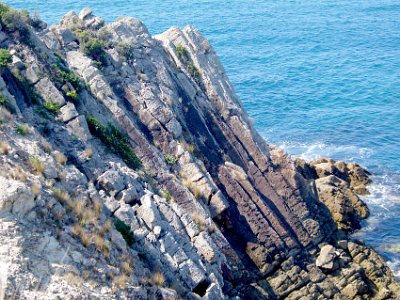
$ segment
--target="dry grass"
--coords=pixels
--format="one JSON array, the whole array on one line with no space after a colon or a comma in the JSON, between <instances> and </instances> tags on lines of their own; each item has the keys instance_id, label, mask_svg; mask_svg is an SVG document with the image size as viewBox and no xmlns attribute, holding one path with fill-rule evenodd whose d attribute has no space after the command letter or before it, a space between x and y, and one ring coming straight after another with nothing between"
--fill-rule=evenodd
<instances>
[{"instance_id":1,"label":"dry grass","mask_svg":"<svg viewBox=\"0 0 400 300\"><path fill-rule=\"evenodd\" d=\"M10 121L12 117L12 115L8 110L1 106L0 107L0 118L6 122Z\"/></svg>"},{"instance_id":2,"label":"dry grass","mask_svg":"<svg viewBox=\"0 0 400 300\"><path fill-rule=\"evenodd\" d=\"M83 281L87 281L89 280L91 276L91 272L87 270L83 270L85 271L82 271L82 278L85 280Z\"/></svg>"},{"instance_id":3,"label":"dry grass","mask_svg":"<svg viewBox=\"0 0 400 300\"><path fill-rule=\"evenodd\" d=\"M15 179L13 180L18 180L26 183L28 176L23 169L19 166L17 166L17 167L11 170L10 171L11 178Z\"/></svg>"},{"instance_id":4,"label":"dry grass","mask_svg":"<svg viewBox=\"0 0 400 300\"><path fill-rule=\"evenodd\" d=\"M69 206L71 205L71 198L67 191L66 191L59 189L52 189L54 198L60 202L60 203L65 204Z\"/></svg>"},{"instance_id":5,"label":"dry grass","mask_svg":"<svg viewBox=\"0 0 400 300\"><path fill-rule=\"evenodd\" d=\"M166 280L164 275L160 272L155 272L150 280L150 283L153 285L162 287L163 286L164 286Z\"/></svg>"},{"instance_id":6,"label":"dry grass","mask_svg":"<svg viewBox=\"0 0 400 300\"><path fill-rule=\"evenodd\" d=\"M96 224L97 222L97 217L95 211L91 208L85 208L82 214L82 218L81 222L84 224Z\"/></svg>"},{"instance_id":7,"label":"dry grass","mask_svg":"<svg viewBox=\"0 0 400 300\"><path fill-rule=\"evenodd\" d=\"M130 275L132 271L132 264L130 259L128 258L130 257L123 257L122 259L121 268L122 272L127 275Z\"/></svg>"},{"instance_id":8,"label":"dry grass","mask_svg":"<svg viewBox=\"0 0 400 300\"><path fill-rule=\"evenodd\" d=\"M42 188L41 184L37 182L33 182L31 189L32 192L35 198L36 198L41 194Z\"/></svg>"},{"instance_id":9,"label":"dry grass","mask_svg":"<svg viewBox=\"0 0 400 300\"><path fill-rule=\"evenodd\" d=\"M82 229L82 231L80 233L80 239L82 244L86 247L88 247L91 243L91 234L84 229Z\"/></svg>"},{"instance_id":10,"label":"dry grass","mask_svg":"<svg viewBox=\"0 0 400 300\"><path fill-rule=\"evenodd\" d=\"M60 152L56 152L54 155L55 160L61 165L65 165L66 164L68 160L66 156L62 153Z\"/></svg>"},{"instance_id":11,"label":"dry grass","mask_svg":"<svg viewBox=\"0 0 400 300\"><path fill-rule=\"evenodd\" d=\"M200 199L202 195L200 190L191 180L187 179L185 179L182 183L186 186L198 201Z\"/></svg>"},{"instance_id":12,"label":"dry grass","mask_svg":"<svg viewBox=\"0 0 400 300\"><path fill-rule=\"evenodd\" d=\"M192 154L192 152L193 154L196 148L195 145L191 144L187 144L186 147L187 151Z\"/></svg>"},{"instance_id":13,"label":"dry grass","mask_svg":"<svg viewBox=\"0 0 400 300\"><path fill-rule=\"evenodd\" d=\"M72 202L72 206L71 207L74 213L78 218L82 220L83 214L85 210L85 203L82 201L76 200Z\"/></svg>"},{"instance_id":14,"label":"dry grass","mask_svg":"<svg viewBox=\"0 0 400 300\"><path fill-rule=\"evenodd\" d=\"M113 226L113 224L111 220L107 220L100 229L99 234L104 236L104 235L110 231Z\"/></svg>"},{"instance_id":15,"label":"dry grass","mask_svg":"<svg viewBox=\"0 0 400 300\"><path fill-rule=\"evenodd\" d=\"M92 148L91 147L87 148L84 152L84 154L87 159L91 159L93 156L94 152Z\"/></svg>"},{"instance_id":16,"label":"dry grass","mask_svg":"<svg viewBox=\"0 0 400 300\"><path fill-rule=\"evenodd\" d=\"M45 141L42 143L43 149L46 153L50 154L53 150L52 146L46 141Z\"/></svg>"},{"instance_id":17,"label":"dry grass","mask_svg":"<svg viewBox=\"0 0 400 300\"><path fill-rule=\"evenodd\" d=\"M82 233L83 229L83 228L80 224L76 223L75 223L72 228L72 234L77 237L80 237Z\"/></svg>"},{"instance_id":18,"label":"dry grass","mask_svg":"<svg viewBox=\"0 0 400 300\"><path fill-rule=\"evenodd\" d=\"M172 98L168 98L166 101L166 102L168 106L172 106L173 104L174 103Z\"/></svg>"},{"instance_id":19,"label":"dry grass","mask_svg":"<svg viewBox=\"0 0 400 300\"><path fill-rule=\"evenodd\" d=\"M103 206L100 200L96 199L94 200L93 201L93 208L97 218L98 217L99 217L102 211L103 207Z\"/></svg>"},{"instance_id":20,"label":"dry grass","mask_svg":"<svg viewBox=\"0 0 400 300\"><path fill-rule=\"evenodd\" d=\"M30 164L33 170L34 171L38 174L37 175L43 176L43 174L45 170L45 164L37 157L31 157L30 160Z\"/></svg>"},{"instance_id":21,"label":"dry grass","mask_svg":"<svg viewBox=\"0 0 400 300\"><path fill-rule=\"evenodd\" d=\"M196 225L200 231L205 231L206 227L206 225L201 215L195 212L191 214L191 217L193 221Z\"/></svg>"},{"instance_id":22,"label":"dry grass","mask_svg":"<svg viewBox=\"0 0 400 300\"><path fill-rule=\"evenodd\" d=\"M7 155L9 152L9 145L6 143L2 141L0 143L0 154L3 155Z\"/></svg>"},{"instance_id":23,"label":"dry grass","mask_svg":"<svg viewBox=\"0 0 400 300\"><path fill-rule=\"evenodd\" d=\"M119 288L125 288L127 284L129 277L124 274L121 274L121 275L114 277L113 282L114 285Z\"/></svg>"},{"instance_id":24,"label":"dry grass","mask_svg":"<svg viewBox=\"0 0 400 300\"><path fill-rule=\"evenodd\" d=\"M53 188L55 182L53 181L55 180L50 179L46 179L45 182L46 187L51 188Z\"/></svg>"},{"instance_id":25,"label":"dry grass","mask_svg":"<svg viewBox=\"0 0 400 300\"><path fill-rule=\"evenodd\" d=\"M99 251L103 253L105 251L106 247L105 241L103 237L98 234L95 234L93 237L93 241L96 247Z\"/></svg>"}]
</instances>

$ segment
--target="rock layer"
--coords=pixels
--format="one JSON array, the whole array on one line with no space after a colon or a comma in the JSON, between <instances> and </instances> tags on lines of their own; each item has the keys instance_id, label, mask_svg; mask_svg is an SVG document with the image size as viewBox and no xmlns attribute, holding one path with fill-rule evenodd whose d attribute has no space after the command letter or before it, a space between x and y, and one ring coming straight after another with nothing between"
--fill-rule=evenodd
<instances>
[{"instance_id":1,"label":"rock layer","mask_svg":"<svg viewBox=\"0 0 400 300\"><path fill-rule=\"evenodd\" d=\"M182 29L175 27L153 38L139 20L127 16L109 24L85 8L80 14L69 12L58 25L49 28L29 21L22 39L21 30L3 27L1 47L11 50L13 63L2 70L0 82L1 92L15 108L15 115L1 106L1 147L0 236L3 242L0 251L2 293L8 298L34 299L73 298L101 299L105 298L212 299L242 298L247 299L395 299L399 293L399 285L383 260L370 248L357 241L348 242L348 231L355 229L368 214L368 209L355 193L364 193L370 180L366 171L356 165L324 160L311 163L293 161L281 150L266 143L252 127L250 120L237 97L213 48L198 30L190 26ZM23 18L14 11L16 19Z\"/></svg>"}]
</instances>

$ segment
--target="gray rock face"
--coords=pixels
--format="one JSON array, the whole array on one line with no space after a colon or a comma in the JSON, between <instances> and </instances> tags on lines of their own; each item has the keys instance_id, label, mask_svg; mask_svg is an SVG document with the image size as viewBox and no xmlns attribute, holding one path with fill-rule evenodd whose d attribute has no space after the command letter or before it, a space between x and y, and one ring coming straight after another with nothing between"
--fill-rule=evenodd
<instances>
[{"instance_id":1,"label":"gray rock face","mask_svg":"<svg viewBox=\"0 0 400 300\"><path fill-rule=\"evenodd\" d=\"M10 67L32 85L40 100L56 102L61 106L60 112L43 115L33 104L30 85L16 85L12 78L3 74L0 80L0 92L16 107L16 116L0 105L0 167L0 280L6 298L35 299L74 298L95 299L394 299L400 290L399 284L382 258L371 249L355 241L349 242L348 232L355 229L368 214L368 208L356 194L366 194L370 174L357 165L325 159L312 162L293 161L280 149L267 144L252 127L248 117L235 93L213 48L197 29L189 26L182 29L175 27L153 38L140 20L127 16L107 25L88 8L77 14L71 11L56 25L39 33L31 32L34 48L20 42L7 32L2 32L16 60ZM75 33L82 30L105 46L100 58L83 50ZM66 93L66 86L79 90L79 102L72 103ZM61 66L68 76L54 77L54 65ZM132 161L137 157L142 164L133 170ZM83 81L78 89L76 78Z\"/></svg>"}]
</instances>

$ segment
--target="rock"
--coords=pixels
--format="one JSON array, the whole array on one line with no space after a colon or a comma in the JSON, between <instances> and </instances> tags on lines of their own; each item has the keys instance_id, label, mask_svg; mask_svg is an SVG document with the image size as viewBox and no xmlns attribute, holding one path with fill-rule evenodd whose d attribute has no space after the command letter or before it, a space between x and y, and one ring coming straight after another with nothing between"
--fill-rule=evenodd
<instances>
[{"instance_id":1,"label":"rock","mask_svg":"<svg viewBox=\"0 0 400 300\"><path fill-rule=\"evenodd\" d=\"M331 211L333 218L342 229L349 231L360 228L360 221L369 215L369 211L366 205L349 187L348 183L334 175L330 175L316 180L315 184L317 188L319 198L328 208Z\"/></svg>"},{"instance_id":2,"label":"rock","mask_svg":"<svg viewBox=\"0 0 400 300\"><path fill-rule=\"evenodd\" d=\"M178 296L176 291L172 289L166 288L159 288L157 291L157 299L168 300L174 300L178 299Z\"/></svg>"},{"instance_id":3,"label":"rock","mask_svg":"<svg viewBox=\"0 0 400 300\"><path fill-rule=\"evenodd\" d=\"M14 180L9 180L5 178L0 176L0 190L2 191L0 194L0 215L4 215L8 213L11 213L18 217L24 217L28 212L32 210L35 205L34 198L32 193L25 184Z\"/></svg>"},{"instance_id":4,"label":"rock","mask_svg":"<svg viewBox=\"0 0 400 300\"><path fill-rule=\"evenodd\" d=\"M91 135L85 118L84 116L80 115L67 123L67 130L75 137L86 142L90 139Z\"/></svg>"},{"instance_id":5,"label":"rock","mask_svg":"<svg viewBox=\"0 0 400 300\"><path fill-rule=\"evenodd\" d=\"M160 217L159 212L150 194L147 194L141 198L141 201L142 205L138 208L137 212L139 217L143 219L146 224L151 228L154 228L155 224L160 220Z\"/></svg>"},{"instance_id":6,"label":"rock","mask_svg":"<svg viewBox=\"0 0 400 300\"><path fill-rule=\"evenodd\" d=\"M87 19L87 17L92 15L92 10L90 8L84 7L86 8L83 8L79 14L79 18L82 20L85 20L86 17Z\"/></svg>"},{"instance_id":7,"label":"rock","mask_svg":"<svg viewBox=\"0 0 400 300\"><path fill-rule=\"evenodd\" d=\"M57 103L61 106L65 104L65 100L61 93L60 92L49 79L49 78L46 77L42 79L35 85L35 87L38 93L42 95L44 99L44 101L49 101Z\"/></svg>"},{"instance_id":8,"label":"rock","mask_svg":"<svg viewBox=\"0 0 400 300\"><path fill-rule=\"evenodd\" d=\"M121 191L125 188L125 184L124 183L123 178L119 172L114 170L109 170L105 172L100 176L97 179L98 184L106 191L110 193L111 192L115 193L114 194L114 195Z\"/></svg>"},{"instance_id":9,"label":"rock","mask_svg":"<svg viewBox=\"0 0 400 300\"><path fill-rule=\"evenodd\" d=\"M335 258L339 255L335 248L330 245L326 245L321 248L321 249L320 253L316 261L316 266L324 270L329 271L333 271L338 268L338 265L336 261L335 263Z\"/></svg>"},{"instance_id":10,"label":"rock","mask_svg":"<svg viewBox=\"0 0 400 300\"><path fill-rule=\"evenodd\" d=\"M132 204L138 203L139 197L138 193L135 187L131 187L129 188L121 191L116 195L116 199L120 201L122 201L127 204L134 205Z\"/></svg>"}]
</instances>

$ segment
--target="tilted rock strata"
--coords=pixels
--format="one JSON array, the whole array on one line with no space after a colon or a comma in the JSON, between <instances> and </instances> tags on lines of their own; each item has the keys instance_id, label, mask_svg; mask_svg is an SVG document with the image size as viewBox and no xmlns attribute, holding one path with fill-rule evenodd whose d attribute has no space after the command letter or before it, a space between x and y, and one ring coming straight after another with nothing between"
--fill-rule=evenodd
<instances>
[{"instance_id":1,"label":"tilted rock strata","mask_svg":"<svg viewBox=\"0 0 400 300\"><path fill-rule=\"evenodd\" d=\"M173 28L153 38L139 20L127 16L107 25L87 8L79 14L69 12L57 26L29 28L29 41L21 41L18 31L3 30L2 47L11 50L13 63L2 71L1 92L15 108L15 116L1 107L1 150L0 235L3 241L0 256L6 298L15 295L22 299L65 297L101 298L219 299L239 297L245 299L340 299L395 298L400 287L385 263L372 249L359 243L347 243L347 233L339 228L350 229L356 225L353 216L366 217L367 209L349 191L361 193L367 182L361 169L339 164L327 171L321 164L296 164L281 150L267 144L255 131L235 94L214 50L205 38L193 27ZM86 123L90 116L120 140L120 130L143 165L135 170L126 165L126 144L107 147L93 132L93 124ZM334 253L335 268L317 268L316 259L327 244ZM345 203L329 206L332 193L339 195ZM102 46L91 56L84 44L94 47L98 41ZM61 106L51 113L47 109L49 102ZM78 90L75 76L84 82ZM331 216L337 207L340 217Z\"/></svg>"}]
</instances>

